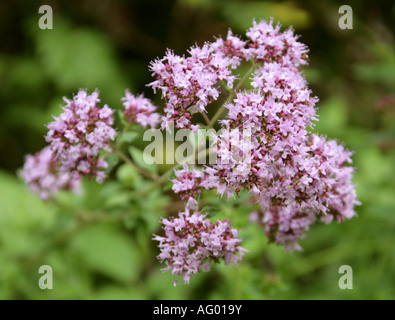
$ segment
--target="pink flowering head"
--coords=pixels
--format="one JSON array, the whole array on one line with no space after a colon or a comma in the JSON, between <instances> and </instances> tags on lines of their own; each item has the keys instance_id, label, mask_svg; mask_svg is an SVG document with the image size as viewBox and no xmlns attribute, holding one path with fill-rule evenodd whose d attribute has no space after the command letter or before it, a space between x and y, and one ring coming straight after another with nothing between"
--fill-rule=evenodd
<instances>
[{"instance_id":1,"label":"pink flowering head","mask_svg":"<svg viewBox=\"0 0 395 320\"><path fill-rule=\"evenodd\" d=\"M294 68L285 67L277 63L268 63L257 69L253 75L251 85L258 90L258 94L264 97L265 105L263 115L266 121L276 123L282 132L287 135L286 131L288 127L296 127L296 129L303 129L312 125L312 121L317 120L315 106L318 101L317 97L313 96L304 77Z\"/></svg>"},{"instance_id":2,"label":"pink flowering head","mask_svg":"<svg viewBox=\"0 0 395 320\"><path fill-rule=\"evenodd\" d=\"M111 151L110 142L115 139L116 131L112 128L113 122L113 110L106 105L102 108L98 105L99 100L97 90L90 95L84 90L80 90L76 96L71 100L65 99L67 105L63 107L63 113L58 117L54 117L54 121L47 125L49 130L46 137L46 141L50 143L51 148L56 158L59 162L60 172L72 172L78 176L88 176L95 177L98 182L102 182L106 175L103 170L107 167L107 163L99 154L103 151Z\"/></svg>"},{"instance_id":3,"label":"pink flowering head","mask_svg":"<svg viewBox=\"0 0 395 320\"><path fill-rule=\"evenodd\" d=\"M152 62L150 67L156 80L148 84L155 90L161 90L162 96L165 100L166 104L164 109L165 113L162 124L162 129L168 128L170 123L174 123L174 128L179 129L185 128L194 130L198 127L191 124L192 114L200 112L207 112L206 108L209 104L218 99L220 93L219 88L219 81L225 81L229 87L232 87L235 79L230 70L233 65L237 64L237 60L228 57L224 51L224 45L216 43L207 43L200 47L196 46L190 48L188 57L175 55L171 50L168 50L166 55L161 59Z\"/></svg>"},{"instance_id":4,"label":"pink flowering head","mask_svg":"<svg viewBox=\"0 0 395 320\"><path fill-rule=\"evenodd\" d=\"M240 247L240 240L236 229L231 228L229 220L218 220L214 223L212 223L197 211L190 212L187 204L186 212L180 212L179 217L162 220L163 228L165 232L165 236L160 236L154 235L153 240L159 241L160 254L158 255L158 259L166 264L164 271L172 270L172 274L180 275L185 283L189 283L190 278L195 274L205 271L209 271L211 261L218 262L224 260L226 264L233 264L241 260L243 255L246 250Z\"/></svg>"},{"instance_id":5,"label":"pink flowering head","mask_svg":"<svg viewBox=\"0 0 395 320\"><path fill-rule=\"evenodd\" d=\"M272 166L276 162L284 168L283 162L292 166L292 155L298 152L297 146L304 146L308 137L307 127L312 125L312 121L316 120L315 109L316 97L312 97L305 80L295 68L290 68L277 63L267 63L255 71L251 79L251 84L256 90L237 92L235 98L225 106L228 110L227 119L221 121L223 129L217 137L217 163L208 171L210 175L208 180L214 184L217 180L217 190L221 195L225 193L229 196L233 196L234 192L238 193L242 189L246 189L256 195L262 193L267 186L267 174L273 172ZM287 169L290 174L293 169Z\"/></svg>"},{"instance_id":6,"label":"pink flowering head","mask_svg":"<svg viewBox=\"0 0 395 320\"><path fill-rule=\"evenodd\" d=\"M358 204L354 187L351 182L353 168L349 167L351 153L335 141L330 141L309 132L308 128L317 120L315 106L318 99L311 94L306 81L296 67L304 63L305 46L298 43L291 30L281 33L278 28L263 21L251 28L247 34L256 47L251 44L245 56L254 51L256 63L260 63L250 78L253 90L236 92L235 97L225 106L228 110L227 118L221 121L222 129L217 135L215 150L217 154L217 163L206 168L206 185L217 189L218 194L231 197L246 189L262 208L262 216L260 220L271 242L284 245L286 249L300 249L297 240L304 237L310 225L319 220L329 223L334 219L341 221L355 216L354 206ZM259 56L258 48L267 53Z\"/></svg>"},{"instance_id":7,"label":"pink flowering head","mask_svg":"<svg viewBox=\"0 0 395 320\"><path fill-rule=\"evenodd\" d=\"M214 149L217 155L217 163L205 169L207 174L206 185L211 188L217 188L217 192L221 195L225 194L229 197L233 197L235 192L237 195L243 187L247 187L254 182L250 179L251 173L255 171L255 158L257 154L256 148L260 146L257 143L252 137L249 128L242 130L238 128L231 129L228 122L223 121L225 128L219 132Z\"/></svg>"},{"instance_id":8,"label":"pink flowering head","mask_svg":"<svg viewBox=\"0 0 395 320\"><path fill-rule=\"evenodd\" d=\"M71 190L78 193L80 189L80 181L78 177L67 172L59 172L59 164L50 147L46 147L34 155L27 155L25 163L22 170L19 173L32 192L40 196L43 200L47 200L54 196L59 190Z\"/></svg>"},{"instance_id":9,"label":"pink flowering head","mask_svg":"<svg viewBox=\"0 0 395 320\"><path fill-rule=\"evenodd\" d=\"M159 121L160 115L154 111L156 111L156 107L149 99L144 97L144 93L138 96L135 96L128 91L126 91L126 95L122 98L124 109L124 114L125 118L128 123L137 123L145 128L148 126L155 128Z\"/></svg>"},{"instance_id":10,"label":"pink flowering head","mask_svg":"<svg viewBox=\"0 0 395 320\"><path fill-rule=\"evenodd\" d=\"M276 62L288 67L298 67L301 65L307 64L307 55L308 51L307 46L297 41L299 37L294 34L291 28L282 33L280 31L280 25L273 26L273 19L271 19L269 23L262 19L259 23L253 20L253 26L248 30L246 34L250 41L248 44L249 47L245 53L247 59L253 59L258 63Z\"/></svg>"},{"instance_id":11,"label":"pink flowering head","mask_svg":"<svg viewBox=\"0 0 395 320\"><path fill-rule=\"evenodd\" d=\"M233 35L232 31L229 28L226 39L218 38L212 45L215 50L222 53L231 60L231 65L232 69L236 69L241 63L245 58L245 52L246 48L245 48L247 41L243 41L242 39L237 36Z\"/></svg>"},{"instance_id":12,"label":"pink flowering head","mask_svg":"<svg viewBox=\"0 0 395 320\"><path fill-rule=\"evenodd\" d=\"M181 170L175 170L175 178L170 181L173 183L172 190L180 196L182 200L186 200L190 198L197 198L201 194L202 190L208 188L206 181L206 174L204 169L198 170L200 169L189 169L186 163Z\"/></svg>"},{"instance_id":13,"label":"pink flowering head","mask_svg":"<svg viewBox=\"0 0 395 320\"><path fill-rule=\"evenodd\" d=\"M329 223L334 219L340 222L355 216L354 207L361 204L356 197L355 187L352 183L352 179L354 168L347 165L352 163L351 157L352 153L334 140L327 140L323 137L313 134L308 141L309 152L312 156L311 160L312 164L309 170L305 170L315 187L315 193L325 209L319 212L322 221Z\"/></svg>"},{"instance_id":14,"label":"pink flowering head","mask_svg":"<svg viewBox=\"0 0 395 320\"><path fill-rule=\"evenodd\" d=\"M326 139L313 134L298 149L298 153L288 157L286 161L277 159L277 165L267 165L267 174L263 177L266 185L257 196L262 208L260 215L254 215L254 220L260 223L264 228L266 234L271 242L284 245L286 249L291 250L295 249L300 250L297 240L303 238L310 225L319 220L329 224L332 220L343 221L355 216L354 207L360 203L356 200L355 186L351 183L353 168L349 166L351 153L333 140L326 141Z\"/></svg>"},{"instance_id":15,"label":"pink flowering head","mask_svg":"<svg viewBox=\"0 0 395 320\"><path fill-rule=\"evenodd\" d=\"M270 243L275 243L279 245L284 245L285 250L296 250L300 251L302 249L297 240L303 239L310 227L317 219L315 214L311 212L307 213L302 212L295 207L295 205L290 206L272 206L267 210L263 210L258 213L255 212L252 216L254 222L256 222L263 226L265 233L268 238Z\"/></svg>"}]
</instances>

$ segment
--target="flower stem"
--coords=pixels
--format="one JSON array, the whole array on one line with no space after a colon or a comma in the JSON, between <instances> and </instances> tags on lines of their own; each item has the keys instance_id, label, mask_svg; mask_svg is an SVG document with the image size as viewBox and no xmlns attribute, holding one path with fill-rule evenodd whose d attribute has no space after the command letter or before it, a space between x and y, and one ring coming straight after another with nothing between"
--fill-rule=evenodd
<instances>
[{"instance_id":1,"label":"flower stem","mask_svg":"<svg viewBox=\"0 0 395 320\"><path fill-rule=\"evenodd\" d=\"M141 173L141 174L150 179L157 182L160 178L158 176L154 175L150 172L142 168L137 165L129 158L119 150L116 150L117 155L126 163L130 165Z\"/></svg>"},{"instance_id":2,"label":"flower stem","mask_svg":"<svg viewBox=\"0 0 395 320\"><path fill-rule=\"evenodd\" d=\"M201 114L209 127L212 129L213 129L213 127L212 123L208 117L205 112L201 112Z\"/></svg>"},{"instance_id":3,"label":"flower stem","mask_svg":"<svg viewBox=\"0 0 395 320\"><path fill-rule=\"evenodd\" d=\"M120 133L119 134L116 140L114 148L114 149L116 153L119 148L121 140L122 137L125 133L131 126L131 124L130 123L126 123L124 127Z\"/></svg>"},{"instance_id":4,"label":"flower stem","mask_svg":"<svg viewBox=\"0 0 395 320\"><path fill-rule=\"evenodd\" d=\"M154 189L165 183L170 176L173 172L173 171L184 164L181 163L177 163L174 165L159 177L156 177L155 183L152 184L145 189L133 194L133 198L138 199L136 198L141 198ZM195 151L193 157L198 156L198 163L200 158L201 157L205 157L210 154L210 150L206 150L202 155L199 151L199 146ZM189 159L186 159L185 163L188 163Z\"/></svg>"},{"instance_id":5,"label":"flower stem","mask_svg":"<svg viewBox=\"0 0 395 320\"><path fill-rule=\"evenodd\" d=\"M249 69L245 74L242 79L238 82L237 86L230 92L225 102L224 103L218 110L211 120L211 122L212 124L216 122L220 117L226 108L225 107L230 100L234 97L236 96L237 92L255 69L257 66L257 64L253 63L251 67Z\"/></svg>"}]
</instances>

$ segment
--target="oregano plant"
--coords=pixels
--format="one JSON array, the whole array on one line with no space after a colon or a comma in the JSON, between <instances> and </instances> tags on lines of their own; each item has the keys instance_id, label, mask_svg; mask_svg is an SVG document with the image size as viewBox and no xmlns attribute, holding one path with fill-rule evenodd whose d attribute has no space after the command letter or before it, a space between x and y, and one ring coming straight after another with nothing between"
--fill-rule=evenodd
<instances>
[{"instance_id":1,"label":"oregano plant","mask_svg":"<svg viewBox=\"0 0 395 320\"><path fill-rule=\"evenodd\" d=\"M102 184L114 168L108 164L109 156L114 155L159 187L171 182L173 191L185 204L176 216L164 217L158 222L164 230L150 237L158 243L159 251L157 258L166 265L163 270L168 270L188 283L193 275L209 270L211 263L237 264L248 253L230 219L216 219L206 210L202 212L202 203L206 203L206 192L213 189L224 203L247 193L246 202L256 204L256 209L249 213L249 220L261 226L269 241L290 250L301 250L298 240L304 237L310 226L319 221L327 223L349 219L355 216L354 206L358 204L355 189L352 183L353 167L349 166L352 153L336 141L310 131L318 117L316 113L317 98L313 95L300 69L308 60L308 49L290 29L283 31L272 21L263 20L252 24L244 38L229 32L225 38L219 37L200 46L192 46L185 55L179 56L169 48L164 57L153 61L149 67L154 79L148 86L161 96L163 103L158 107L143 94L135 95L127 90L121 100L123 108L118 126L114 125L115 110L100 102L98 89L91 93L82 89L70 99L66 99L62 113L47 125L48 132L45 138L49 145L34 155L28 155L20 174L30 189L44 200L52 200L61 189L82 193L81 179L91 178ZM202 152L200 144L193 144L192 154L173 164L172 168L160 176L152 172L149 164L135 161L123 152L121 146L129 142L125 137L132 132L134 125L160 134L183 130L194 136L202 130L208 131L209 147ZM135 192L141 197L152 191L152 187ZM215 161L205 161L214 154Z\"/></svg>"}]
</instances>

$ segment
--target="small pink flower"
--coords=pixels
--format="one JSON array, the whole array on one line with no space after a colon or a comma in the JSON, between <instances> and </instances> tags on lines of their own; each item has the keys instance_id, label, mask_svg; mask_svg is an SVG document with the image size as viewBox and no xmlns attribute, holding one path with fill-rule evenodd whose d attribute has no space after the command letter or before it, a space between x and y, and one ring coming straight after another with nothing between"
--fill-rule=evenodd
<instances>
[{"instance_id":1,"label":"small pink flower","mask_svg":"<svg viewBox=\"0 0 395 320\"><path fill-rule=\"evenodd\" d=\"M307 46L297 41L298 37L294 34L291 28L282 33L280 31L280 25L273 26L273 19L271 19L269 23L262 19L259 23L253 20L253 26L248 30L246 34L250 41L248 44L249 48L245 50L246 59L250 59L253 58L257 63L276 62L289 67L298 67L301 65L307 64Z\"/></svg>"},{"instance_id":2,"label":"small pink flower","mask_svg":"<svg viewBox=\"0 0 395 320\"><path fill-rule=\"evenodd\" d=\"M229 220L218 220L214 223L212 223L192 207L189 200L185 212L180 212L178 218L162 219L163 228L165 232L164 236L154 235L152 239L159 242L160 253L157 258L166 264L164 271L171 270L173 274L180 275L185 283L189 283L190 278L196 273L209 271L211 261L218 262L223 259L226 264L235 264L241 260L246 250L240 246L240 240L236 229L231 228Z\"/></svg>"},{"instance_id":3,"label":"small pink flower","mask_svg":"<svg viewBox=\"0 0 395 320\"><path fill-rule=\"evenodd\" d=\"M69 172L59 172L59 164L51 149L48 146L43 149L34 155L27 155L25 163L22 170L19 173L32 192L40 196L43 200L47 200L54 196L59 190L72 190L78 193L80 190L80 182L79 177Z\"/></svg>"},{"instance_id":4,"label":"small pink flower","mask_svg":"<svg viewBox=\"0 0 395 320\"><path fill-rule=\"evenodd\" d=\"M46 141L49 142L55 158L59 163L59 171L62 173L70 173L78 177L83 176L90 176L95 177L98 182L103 181L105 174L103 170L108 164L98 155L102 150L111 151L110 145L110 141L115 139L116 131L112 128L113 122L113 111L107 106L100 108L98 104L99 100L97 90L90 95L84 90L80 90L76 96L71 100L64 98L67 103L63 108L64 112L58 117L54 117L54 121L47 125L49 130L46 137Z\"/></svg>"},{"instance_id":5,"label":"small pink flower","mask_svg":"<svg viewBox=\"0 0 395 320\"><path fill-rule=\"evenodd\" d=\"M156 108L149 99L145 98L143 94L135 96L128 91L126 91L126 95L122 98L124 109L124 114L128 123L136 122L145 128L149 126L154 129L158 124L160 115L155 112Z\"/></svg>"},{"instance_id":6,"label":"small pink flower","mask_svg":"<svg viewBox=\"0 0 395 320\"><path fill-rule=\"evenodd\" d=\"M189 170L188 165L184 163L183 169L179 170L175 170L175 179L172 179L173 184L172 189L175 193L179 194L182 200L186 200L190 198L195 198L199 196L202 190L208 188L206 184L206 174L203 168L202 170L195 169Z\"/></svg>"}]
</instances>

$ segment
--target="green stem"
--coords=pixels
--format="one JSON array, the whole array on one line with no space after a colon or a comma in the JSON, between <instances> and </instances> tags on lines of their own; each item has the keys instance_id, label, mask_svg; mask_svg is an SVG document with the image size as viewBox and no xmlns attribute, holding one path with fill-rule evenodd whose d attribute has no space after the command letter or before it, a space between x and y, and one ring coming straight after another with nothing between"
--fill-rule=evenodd
<instances>
[{"instance_id":1,"label":"green stem","mask_svg":"<svg viewBox=\"0 0 395 320\"><path fill-rule=\"evenodd\" d=\"M138 166L129 158L119 150L116 150L117 155L126 163L130 165L143 175L148 178L154 181L158 181L160 178L148 171Z\"/></svg>"},{"instance_id":2,"label":"green stem","mask_svg":"<svg viewBox=\"0 0 395 320\"><path fill-rule=\"evenodd\" d=\"M208 117L205 112L201 112L201 114L206 122L207 125L212 129L213 129L213 127L212 123Z\"/></svg>"},{"instance_id":3,"label":"green stem","mask_svg":"<svg viewBox=\"0 0 395 320\"><path fill-rule=\"evenodd\" d=\"M225 107L231 100L233 98L236 96L237 92L255 69L258 65L254 63L252 65L243 77L238 83L236 87L229 94L223 105L221 106L211 120L211 123L215 123L220 117L226 108Z\"/></svg>"},{"instance_id":4,"label":"green stem","mask_svg":"<svg viewBox=\"0 0 395 320\"><path fill-rule=\"evenodd\" d=\"M165 183L170 176L174 170L182 166L184 164L178 163L174 165L163 174L155 180L155 182L145 189L141 190L141 191L134 194L133 193L133 198L135 199L140 198L144 196L154 189ZM205 150L205 151L202 155L199 151L199 147L198 147L195 152L193 156L193 157L198 156L198 162L200 158L204 156L205 157L210 154L210 150ZM187 160L186 158L186 164L190 159L189 157Z\"/></svg>"},{"instance_id":5,"label":"green stem","mask_svg":"<svg viewBox=\"0 0 395 320\"><path fill-rule=\"evenodd\" d=\"M131 126L131 124L130 123L126 123L124 127L120 133L119 134L116 140L114 147L114 148L115 153L119 148L121 140L121 139L126 132Z\"/></svg>"}]
</instances>

